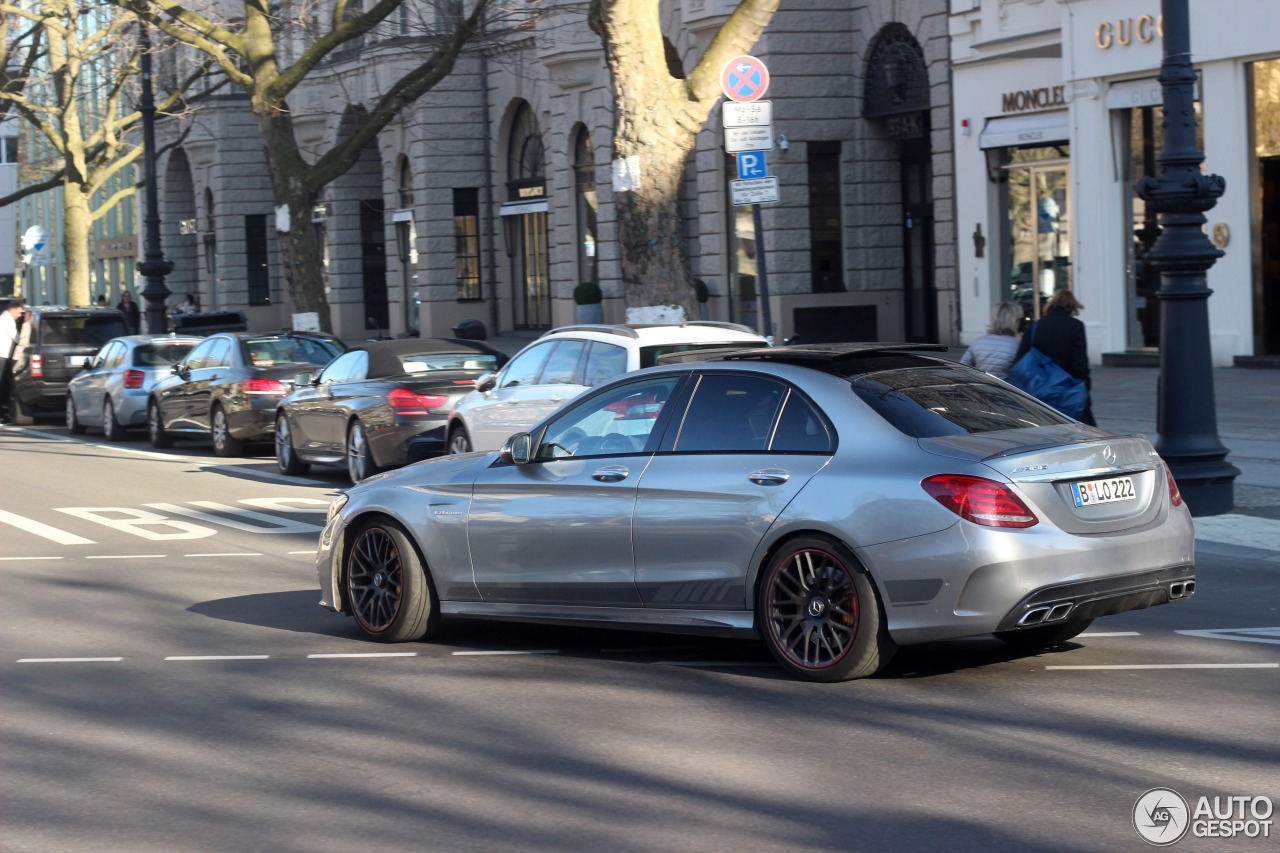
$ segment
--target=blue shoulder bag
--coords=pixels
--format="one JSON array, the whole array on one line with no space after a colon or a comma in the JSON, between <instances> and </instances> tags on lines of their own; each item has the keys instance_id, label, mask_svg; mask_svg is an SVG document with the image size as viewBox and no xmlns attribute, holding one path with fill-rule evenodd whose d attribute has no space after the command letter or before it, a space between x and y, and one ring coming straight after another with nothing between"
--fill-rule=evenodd
<instances>
[{"instance_id":1,"label":"blue shoulder bag","mask_svg":"<svg viewBox=\"0 0 1280 853\"><path fill-rule=\"evenodd\" d=\"M1031 328L1031 348L1015 363L1006 379L1009 383L1073 418L1078 420L1083 413L1088 399L1088 391L1084 381L1072 376L1052 359L1035 347L1035 332L1038 321Z\"/></svg>"}]
</instances>

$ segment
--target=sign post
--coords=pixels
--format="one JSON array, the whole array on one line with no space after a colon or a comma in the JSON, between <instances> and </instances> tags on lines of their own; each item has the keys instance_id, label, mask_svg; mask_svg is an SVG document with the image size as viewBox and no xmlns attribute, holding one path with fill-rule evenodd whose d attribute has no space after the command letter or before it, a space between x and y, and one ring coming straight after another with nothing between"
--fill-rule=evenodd
<instances>
[{"instance_id":1,"label":"sign post","mask_svg":"<svg viewBox=\"0 0 1280 853\"><path fill-rule=\"evenodd\" d=\"M780 201L777 177L769 176L764 152L774 148L771 102L760 100L767 90L770 81L768 69L763 62L752 56L740 55L727 62L721 72L721 87L728 101L722 107L722 121L725 131L725 150L736 155L739 180L730 182L730 199L733 205L751 204L756 250L758 297L760 304L761 334L773 343L773 328L769 298L767 265L760 204Z\"/></svg>"}]
</instances>

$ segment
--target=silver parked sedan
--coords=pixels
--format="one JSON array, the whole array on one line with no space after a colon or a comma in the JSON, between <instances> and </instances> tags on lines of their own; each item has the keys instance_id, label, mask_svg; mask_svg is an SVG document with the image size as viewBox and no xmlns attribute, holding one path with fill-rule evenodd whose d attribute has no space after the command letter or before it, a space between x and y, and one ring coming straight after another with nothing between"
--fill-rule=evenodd
<instances>
[{"instance_id":1,"label":"silver parked sedan","mask_svg":"<svg viewBox=\"0 0 1280 853\"><path fill-rule=\"evenodd\" d=\"M116 338L107 342L95 356L85 359L84 369L69 382L66 403L66 425L73 434L83 433L86 427L100 427L108 441L122 441L128 428L145 426L148 396L155 382L170 375L172 365L181 360L202 338L171 335L138 335Z\"/></svg>"},{"instance_id":2,"label":"silver parked sedan","mask_svg":"<svg viewBox=\"0 0 1280 853\"><path fill-rule=\"evenodd\" d=\"M1193 524L1168 469L1144 437L1113 434L1078 423L985 373L916 352L911 345L843 344L676 356L708 361L662 365L603 384L495 452L433 460L365 481L333 502L317 561L323 606L352 614L363 634L380 641L412 641L428 636L445 615L761 637L784 668L805 679L833 681L872 675L900 645L991 633L1021 648L1042 648L1073 638L1097 617L1184 599L1195 591Z\"/></svg>"}]
</instances>

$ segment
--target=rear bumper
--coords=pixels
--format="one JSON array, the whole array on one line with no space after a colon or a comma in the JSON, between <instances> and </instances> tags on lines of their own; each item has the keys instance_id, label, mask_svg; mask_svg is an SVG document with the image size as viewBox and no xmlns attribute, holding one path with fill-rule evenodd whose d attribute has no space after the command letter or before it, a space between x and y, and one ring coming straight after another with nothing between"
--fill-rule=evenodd
<instances>
[{"instance_id":1,"label":"rear bumper","mask_svg":"<svg viewBox=\"0 0 1280 853\"><path fill-rule=\"evenodd\" d=\"M1095 580L1054 585L1040 589L1020 601L1002 620L997 629L1003 631L1024 629L1071 620L1092 619L1189 598L1196 591L1194 566L1186 565L1159 570Z\"/></svg>"},{"instance_id":2,"label":"rear bumper","mask_svg":"<svg viewBox=\"0 0 1280 853\"><path fill-rule=\"evenodd\" d=\"M60 382L17 378L13 394L25 407L54 410L60 410L65 407L68 390L69 380Z\"/></svg>"},{"instance_id":3,"label":"rear bumper","mask_svg":"<svg viewBox=\"0 0 1280 853\"><path fill-rule=\"evenodd\" d=\"M445 450L445 421L440 419L407 421L369 429L367 434L375 461L380 467L393 468L444 455Z\"/></svg>"}]
</instances>

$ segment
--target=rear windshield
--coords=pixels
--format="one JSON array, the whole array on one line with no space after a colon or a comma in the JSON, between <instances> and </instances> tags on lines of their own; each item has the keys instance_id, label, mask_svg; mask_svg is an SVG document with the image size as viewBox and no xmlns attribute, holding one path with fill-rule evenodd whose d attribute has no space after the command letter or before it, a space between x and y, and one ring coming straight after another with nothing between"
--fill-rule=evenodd
<instances>
[{"instance_id":1,"label":"rear windshield","mask_svg":"<svg viewBox=\"0 0 1280 853\"><path fill-rule=\"evenodd\" d=\"M129 334L121 316L108 314L98 315L56 315L46 314L41 317L40 345L80 345L100 347L112 339Z\"/></svg>"},{"instance_id":2,"label":"rear windshield","mask_svg":"<svg viewBox=\"0 0 1280 853\"><path fill-rule=\"evenodd\" d=\"M654 367L658 362L658 358L665 355L710 349L722 349L726 348L741 349L750 349L765 344L746 341L686 343L647 346L641 347L639 352L640 368Z\"/></svg>"},{"instance_id":3,"label":"rear windshield","mask_svg":"<svg viewBox=\"0 0 1280 853\"><path fill-rule=\"evenodd\" d=\"M852 387L857 395L887 421L903 433L916 438L928 438L1073 423L1071 419L1033 398L978 371L958 366L937 365L894 369L862 374L852 378Z\"/></svg>"},{"instance_id":4,"label":"rear windshield","mask_svg":"<svg viewBox=\"0 0 1280 853\"><path fill-rule=\"evenodd\" d=\"M281 335L245 339L243 345L248 359L255 367L268 367L290 364L304 364L325 365L336 356L344 351L345 347L337 339Z\"/></svg>"},{"instance_id":5,"label":"rear windshield","mask_svg":"<svg viewBox=\"0 0 1280 853\"><path fill-rule=\"evenodd\" d=\"M194 346L196 342L164 342L160 343L139 345L134 351L133 364L137 367L169 366L176 363L184 357Z\"/></svg>"},{"instance_id":6,"label":"rear windshield","mask_svg":"<svg viewBox=\"0 0 1280 853\"><path fill-rule=\"evenodd\" d=\"M405 373L417 373L433 371L454 371L471 370L496 371L498 367L496 356L474 351L454 353L442 353L436 352L420 354L404 354L399 356Z\"/></svg>"}]
</instances>

